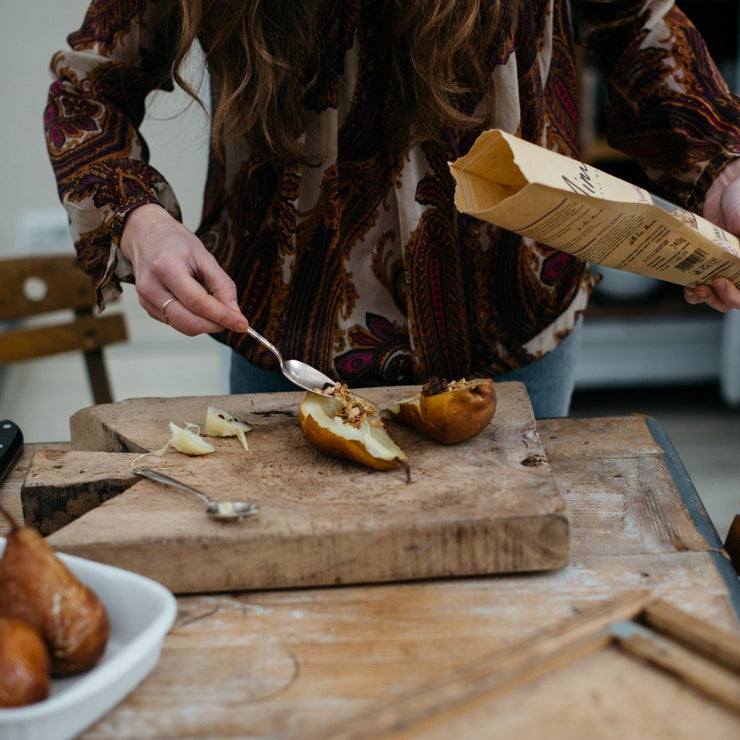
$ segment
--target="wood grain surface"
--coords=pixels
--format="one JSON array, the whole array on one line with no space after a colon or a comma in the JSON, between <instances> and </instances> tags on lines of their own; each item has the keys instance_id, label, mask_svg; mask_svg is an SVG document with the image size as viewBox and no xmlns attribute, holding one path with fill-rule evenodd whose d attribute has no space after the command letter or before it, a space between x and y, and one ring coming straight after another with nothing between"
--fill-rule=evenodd
<instances>
[{"instance_id":1,"label":"wood grain surface","mask_svg":"<svg viewBox=\"0 0 740 740\"><path fill-rule=\"evenodd\" d=\"M458 445L439 445L413 430L393 424L389 431L408 456L413 481L409 484L402 469L380 472L322 455L306 443L297 420L297 408L305 393L199 398L137 399L83 409L71 419L73 452L38 454L32 462L22 492L26 521L50 536L49 541L61 551L132 570L158 580L176 593L394 581L436 577L547 570L565 566L569 555L569 526L564 503L540 440L526 391L520 383L497 384L498 405L493 421L483 433ZM216 453L193 458L171 449L163 457L148 456L140 462L196 486L218 500L248 500L259 504L260 515L229 525L207 519L202 501L149 480L138 480L131 468L140 453L161 448L169 437L168 422L204 424L207 407L221 408L250 424L248 455L235 438L213 438ZM362 391L382 407L416 389L394 388Z\"/></svg>"},{"instance_id":2,"label":"wood grain surface","mask_svg":"<svg viewBox=\"0 0 740 740\"><path fill-rule=\"evenodd\" d=\"M340 723L349 723L478 660L533 640L601 604L640 589L682 609L682 632L692 617L710 624L695 640L712 648L716 626L740 635L737 578L731 584L720 565L726 556L701 534L676 484L687 485L685 471L671 472L645 417L637 415L619 418L545 420L538 423L538 431L569 512L571 527L570 564L555 571L501 576L443 579L407 583L206 594L178 597L178 616L153 673L113 710L82 735L81 740L170 740L174 738L250 740L303 740L311 736L326 736ZM622 651L609 650L504 694L495 702L459 715L461 732L443 737L465 737L464 727L482 723L490 737L543 738L627 738L738 737L735 719L707 702L691 687L659 673ZM30 445L0 489L0 503L20 512L20 488L38 446Z\"/></svg>"},{"instance_id":3,"label":"wood grain surface","mask_svg":"<svg viewBox=\"0 0 740 740\"><path fill-rule=\"evenodd\" d=\"M713 736L731 737L740 731L740 635L721 630L639 590L591 607L528 640L482 656L436 680L310 738L314 740L395 740L415 738L536 738L553 722L557 727L546 732L548 737L604 737L604 708L612 711L620 706L630 715L628 723L616 725L627 737L636 737L635 727L642 727L641 737L695 738L703 724L711 719ZM556 725L567 695L570 717L567 727ZM676 697L681 697L680 721L669 710ZM579 730L574 734L573 718ZM627 655L638 660L624 660Z\"/></svg>"}]
</instances>

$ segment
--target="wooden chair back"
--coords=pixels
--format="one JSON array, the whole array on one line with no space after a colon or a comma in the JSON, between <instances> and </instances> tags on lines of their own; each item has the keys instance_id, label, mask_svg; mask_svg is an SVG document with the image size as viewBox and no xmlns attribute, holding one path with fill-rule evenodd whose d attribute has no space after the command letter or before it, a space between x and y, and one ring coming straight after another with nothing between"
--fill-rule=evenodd
<instances>
[{"instance_id":1,"label":"wooden chair back","mask_svg":"<svg viewBox=\"0 0 740 740\"><path fill-rule=\"evenodd\" d=\"M0 322L5 323L5 331L0 326L0 366L72 351L81 351L84 357L94 403L110 403L113 399L103 349L107 345L128 340L128 333L124 317L121 313L102 316L95 315L96 296L89 277L82 272L74 255L40 255L36 256L0 259ZM67 320L41 323L27 321L33 317L60 312L73 313Z\"/></svg>"}]
</instances>

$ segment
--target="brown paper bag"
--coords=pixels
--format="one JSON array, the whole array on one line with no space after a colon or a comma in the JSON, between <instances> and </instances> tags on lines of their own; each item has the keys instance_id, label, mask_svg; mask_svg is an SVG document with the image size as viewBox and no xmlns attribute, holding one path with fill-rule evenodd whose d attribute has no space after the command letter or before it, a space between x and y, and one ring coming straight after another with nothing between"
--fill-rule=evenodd
<instances>
[{"instance_id":1,"label":"brown paper bag","mask_svg":"<svg viewBox=\"0 0 740 740\"><path fill-rule=\"evenodd\" d=\"M479 137L468 154L449 165L456 182L455 204L460 211L581 258L586 261L683 285L703 284L714 277L725 276L740 288L740 240L699 216L659 198L645 190L581 162L550 151L499 130L490 130Z\"/></svg>"}]
</instances>

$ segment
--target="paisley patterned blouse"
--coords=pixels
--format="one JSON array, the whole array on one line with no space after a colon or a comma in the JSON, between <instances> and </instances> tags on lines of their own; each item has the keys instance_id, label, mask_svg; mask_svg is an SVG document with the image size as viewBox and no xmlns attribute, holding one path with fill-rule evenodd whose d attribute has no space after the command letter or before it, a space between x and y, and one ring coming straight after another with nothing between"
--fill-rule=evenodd
<instances>
[{"instance_id":1,"label":"paisley patterned blouse","mask_svg":"<svg viewBox=\"0 0 740 740\"><path fill-rule=\"evenodd\" d=\"M568 334L587 302L591 281L585 266L576 259L458 213L453 206L453 183L447 163L466 152L480 131L443 130L437 140L410 145L391 141L399 116L393 81L386 75L382 51L385 31L378 26L377 0L326 0L327 65L307 102L306 150L323 156L321 167L277 166L252 157L242 141L231 141L210 163L199 236L238 285L242 310L254 326L281 347L287 356L302 359L353 385L419 382L434 374L452 379L477 374L496 376L534 361L552 349ZM639 160L659 193L690 208L699 208L711 180L730 159L740 156L740 103L726 88L695 29L670 0L574 0L572 14L569 0L515 0L488 59L491 65L490 88L478 104L489 124L570 156L578 156L575 50L576 35L596 53L611 96L611 143ZM51 62L54 76L44 117L48 147L81 262L97 286L101 307L134 277L117 244L127 212L143 203L158 202L178 216L177 200L163 176L147 164L147 147L138 130L150 90L171 87L170 69L176 24L167 0L93 0L81 28L68 37L70 48L57 53ZM216 337L264 368L274 369L273 358L254 343L224 331Z\"/></svg>"}]
</instances>

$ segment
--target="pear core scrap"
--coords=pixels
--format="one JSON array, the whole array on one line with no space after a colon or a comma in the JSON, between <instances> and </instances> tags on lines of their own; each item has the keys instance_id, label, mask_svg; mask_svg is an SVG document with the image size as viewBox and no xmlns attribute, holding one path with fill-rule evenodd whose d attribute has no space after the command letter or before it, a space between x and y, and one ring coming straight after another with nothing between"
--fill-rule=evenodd
<instances>
[{"instance_id":1,"label":"pear core scrap","mask_svg":"<svg viewBox=\"0 0 740 740\"><path fill-rule=\"evenodd\" d=\"M309 444L321 452L329 456L349 459L377 470L389 470L400 465L405 469L409 480L409 469L406 455L388 435L376 406L370 402L351 393L345 385L336 384L332 396L309 391L300 406L299 413L300 426Z\"/></svg>"},{"instance_id":2,"label":"pear core scrap","mask_svg":"<svg viewBox=\"0 0 740 740\"><path fill-rule=\"evenodd\" d=\"M6 537L5 551L0 559L0 616L21 619L37 630L46 644L51 658L51 672L53 676L68 676L84 672L96 665L102 656L108 640L110 628L108 615L103 604L97 595L77 578L36 530L26 526L19 526L1 506L0 511L13 527Z\"/></svg>"},{"instance_id":3,"label":"pear core scrap","mask_svg":"<svg viewBox=\"0 0 740 740\"><path fill-rule=\"evenodd\" d=\"M494 415L496 406L496 396L493 382L489 377L469 380L463 379L449 382L432 377L419 394L398 401L387 408L386 413L394 420L413 427L432 440L446 444L455 444L474 437L487 427Z\"/></svg>"}]
</instances>

